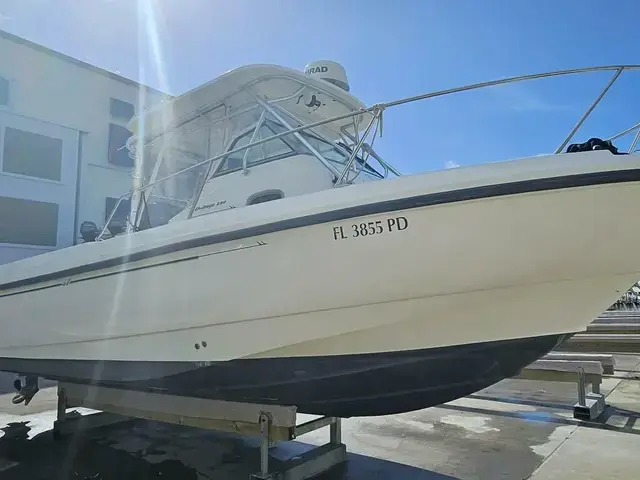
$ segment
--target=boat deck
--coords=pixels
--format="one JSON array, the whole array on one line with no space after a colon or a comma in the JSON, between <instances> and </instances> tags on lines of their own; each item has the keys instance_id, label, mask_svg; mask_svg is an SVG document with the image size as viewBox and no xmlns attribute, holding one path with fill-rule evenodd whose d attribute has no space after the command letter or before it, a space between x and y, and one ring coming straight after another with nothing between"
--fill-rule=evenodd
<instances>
[{"instance_id":1,"label":"boat deck","mask_svg":"<svg viewBox=\"0 0 640 480\"><path fill-rule=\"evenodd\" d=\"M506 380L477 394L434 408L392 416L343 420L342 438L349 452L348 463L318 478L345 480L379 478L428 480L443 479L565 479L634 478L640 469L640 423L636 424L640 411L640 356L616 355L616 374L604 378L601 388L609 406L602 419L590 423L573 419L576 384L523 380ZM0 396L0 473L3 480L38 478L144 479L149 478L180 479L246 479L259 465L259 440L197 429L137 420L83 432L83 441L71 437L53 441L49 431L56 416L56 388L42 389L28 407L11 405L12 392ZM326 441L326 432L318 431L300 437L299 441L283 443L272 449L271 458L287 459ZM11 392L11 376L0 379L0 391ZM301 421L314 418L300 414Z\"/></svg>"}]
</instances>

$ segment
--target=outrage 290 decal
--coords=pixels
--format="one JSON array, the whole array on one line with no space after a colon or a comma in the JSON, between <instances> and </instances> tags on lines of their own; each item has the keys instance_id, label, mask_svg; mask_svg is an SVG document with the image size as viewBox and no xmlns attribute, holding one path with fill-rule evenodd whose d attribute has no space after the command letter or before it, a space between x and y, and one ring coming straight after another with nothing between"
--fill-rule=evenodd
<instances>
[{"instance_id":1,"label":"outrage 290 decal","mask_svg":"<svg viewBox=\"0 0 640 480\"><path fill-rule=\"evenodd\" d=\"M410 224L405 216L398 216L382 220L354 223L349 226L333 226L333 236L334 240L339 240L351 238L358 238L406 230Z\"/></svg>"}]
</instances>

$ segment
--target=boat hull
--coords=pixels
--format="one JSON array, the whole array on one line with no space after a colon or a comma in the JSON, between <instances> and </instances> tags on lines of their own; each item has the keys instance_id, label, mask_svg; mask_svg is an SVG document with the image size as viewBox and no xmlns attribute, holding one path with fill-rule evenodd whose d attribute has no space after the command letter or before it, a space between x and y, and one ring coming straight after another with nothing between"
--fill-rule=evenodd
<instances>
[{"instance_id":1,"label":"boat hull","mask_svg":"<svg viewBox=\"0 0 640 480\"><path fill-rule=\"evenodd\" d=\"M219 361L257 357L318 356L412 350L582 331L591 320L613 303L640 277L640 258L631 254L640 235L640 221L626 215L626 207L640 198L640 181L498 197L440 205L405 209L317 224L179 250L107 268L87 270L51 281L19 287L0 297L4 333L0 338L0 357L138 361ZM384 231L373 235L354 234L354 227Z\"/></svg>"},{"instance_id":2,"label":"boat hull","mask_svg":"<svg viewBox=\"0 0 640 480\"><path fill-rule=\"evenodd\" d=\"M541 337L418 350L336 356L245 359L207 364L188 363L39 360L1 359L1 364L17 371L42 375L53 379L149 392L241 402L297 406L298 412L341 417L387 415L435 406L478 391L503 379L517 375L523 368L567 339L571 335L553 335ZM142 381L141 372L152 378Z\"/></svg>"},{"instance_id":3,"label":"boat hull","mask_svg":"<svg viewBox=\"0 0 640 480\"><path fill-rule=\"evenodd\" d=\"M0 369L60 378L47 365L80 366L83 373L67 380L163 388L169 381L174 394L193 394L193 382L177 381L195 375L205 395L218 395L218 373L229 367L234 384L223 392L240 392L237 398L290 402L310 412L335 413L328 403L342 391L346 406L341 412L356 415L421 408L461 392L469 393L508 376L548 351L562 335L581 331L640 278L640 257L633 255L640 233L640 218L626 213L640 196L640 161L634 158L620 159L603 151L471 168L460 172L439 172L316 193L202 217L94 244L83 245L3 267L0 271ZM370 392L371 401L351 396L351 365L322 380L315 373L309 377L316 387L303 389L305 372L329 358L356 359L358 355L412 355L422 351L427 359L412 371L388 369L389 392L397 392L396 407L377 398L374 386L358 391ZM523 355L503 362L501 353L488 349L482 361L471 355L461 357L484 368L465 378L449 381L429 367L436 362L430 352L461 351L477 346L551 338L541 347L520 346L510 351ZM263 361L282 369L291 384L265 389L244 381L243 369ZM317 404L310 400L309 390L320 397Z\"/></svg>"}]
</instances>

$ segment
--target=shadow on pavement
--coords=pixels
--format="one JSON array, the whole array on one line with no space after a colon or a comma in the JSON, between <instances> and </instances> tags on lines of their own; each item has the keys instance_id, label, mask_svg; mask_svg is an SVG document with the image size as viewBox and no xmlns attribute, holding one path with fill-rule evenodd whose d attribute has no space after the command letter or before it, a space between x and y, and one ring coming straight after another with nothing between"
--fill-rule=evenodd
<instances>
[{"instance_id":1,"label":"shadow on pavement","mask_svg":"<svg viewBox=\"0 0 640 480\"><path fill-rule=\"evenodd\" d=\"M29 439L29 422L12 423L3 428L4 436L0 437L0 477L4 480L123 480L127 479L202 480L245 480L259 469L259 451L255 445L239 436L150 422L134 421L122 424L81 432L54 440L50 430ZM316 479L321 480L360 480L383 479L406 480L457 480L453 477L397 463L356 454L349 454L347 464L339 466ZM279 462L277 458L292 458L313 446L298 442L278 444L270 465L277 468Z\"/></svg>"}]
</instances>

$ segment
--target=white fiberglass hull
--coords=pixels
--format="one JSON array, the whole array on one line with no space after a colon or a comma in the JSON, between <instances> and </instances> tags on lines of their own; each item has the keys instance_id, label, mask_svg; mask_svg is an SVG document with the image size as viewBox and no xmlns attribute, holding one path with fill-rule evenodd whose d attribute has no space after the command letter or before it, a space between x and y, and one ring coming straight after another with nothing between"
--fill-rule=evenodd
<instances>
[{"instance_id":1,"label":"white fiberglass hull","mask_svg":"<svg viewBox=\"0 0 640 480\"><path fill-rule=\"evenodd\" d=\"M0 357L77 359L216 361L256 356L344 354L422 348L578 331L618 298L640 275L640 261L632 252L640 235L640 220L628 216L625 209L640 197L640 182L626 182L493 197L395 211L332 221L173 252L107 269L91 270L66 278L53 288L40 288L48 283L28 285L0 297L3 333L0 343ZM353 225L369 224L372 235L354 237ZM107 248L110 241L79 247L89 249ZM72 248L54 253L61 256L74 254ZM204 340L208 347L197 349L193 346ZM216 215L198 221L217 222Z\"/></svg>"},{"instance_id":2,"label":"white fiberglass hull","mask_svg":"<svg viewBox=\"0 0 640 480\"><path fill-rule=\"evenodd\" d=\"M72 331L69 316L52 314L43 317L44 321L66 326L65 343L20 347L8 346L1 349L2 357L87 360L206 362L245 358L340 355L420 349L567 333L581 332L594 316L605 309L638 277L634 274L524 286L392 301L284 316L233 323L185 328L179 318L192 318L189 311L174 311L175 317L154 312L155 319L176 319L177 328L137 335L129 329L122 329L119 322L105 316L104 330L81 328ZM173 310L172 294L165 292L166 301L157 301L156 309ZM26 343L28 338L43 338L43 332L25 330L20 336ZM74 305L63 305L64 299L52 303L57 309L75 310ZM129 335L109 335L109 331L116 327ZM148 312L143 308L137 308L136 313Z\"/></svg>"},{"instance_id":3,"label":"white fiberglass hull","mask_svg":"<svg viewBox=\"0 0 640 480\"><path fill-rule=\"evenodd\" d=\"M558 177L575 181L546 188L496 195L490 187L487 195L469 199L472 187L457 188L463 199L415 206L413 191L429 189L429 181L442 172L364 185L287 200L304 204L331 195L365 194L376 187L380 198L392 191L396 198L386 200L401 208L296 226L183 249L169 247L189 240L189 234L174 234L173 244L166 243L161 256L135 257L143 249L135 240L146 234L153 244L153 231L78 247L77 269L57 280L40 266L40 282L24 281L0 276L6 287L0 300L3 334L0 340L0 359L197 363L201 365L238 359L322 357L438 349L500 341L556 336L581 330L640 277L640 259L632 253L640 234L640 219L625 212L640 196L640 160L598 152L546 158L560 164ZM538 164L526 160L445 173L462 185L484 175L525 175ZM95 251L93 261L107 261L110 242L129 247L131 261L105 268L85 268L80 253ZM606 165L616 181L575 182L577 177ZM210 221L210 229L231 217L217 214L180 223L181 230ZM246 208L267 215L278 210L279 202ZM73 254L74 248L54 253L62 259ZM37 271L38 258L22 264ZM552 341L536 354L554 347Z\"/></svg>"}]
</instances>

